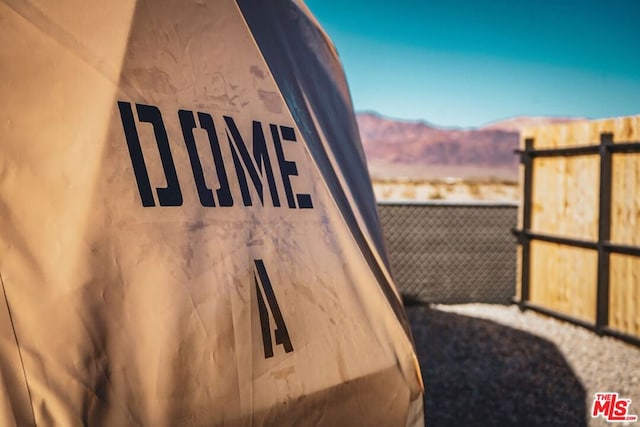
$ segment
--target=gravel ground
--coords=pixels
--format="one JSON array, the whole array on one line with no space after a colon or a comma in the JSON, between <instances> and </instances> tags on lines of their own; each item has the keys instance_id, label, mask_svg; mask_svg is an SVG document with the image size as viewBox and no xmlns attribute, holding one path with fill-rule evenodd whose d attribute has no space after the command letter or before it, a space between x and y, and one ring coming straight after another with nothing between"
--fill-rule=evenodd
<instances>
[{"instance_id":1,"label":"gravel ground","mask_svg":"<svg viewBox=\"0 0 640 427\"><path fill-rule=\"evenodd\" d=\"M602 417L592 420L591 409L595 392L618 392L621 398L632 398L629 414L640 415L640 348L609 337L602 337L583 328L529 311L523 313L515 306L469 304L465 305L406 306L406 311L410 321L425 384L425 413L427 426L583 426L630 425L626 423L608 424Z\"/></svg>"}]
</instances>

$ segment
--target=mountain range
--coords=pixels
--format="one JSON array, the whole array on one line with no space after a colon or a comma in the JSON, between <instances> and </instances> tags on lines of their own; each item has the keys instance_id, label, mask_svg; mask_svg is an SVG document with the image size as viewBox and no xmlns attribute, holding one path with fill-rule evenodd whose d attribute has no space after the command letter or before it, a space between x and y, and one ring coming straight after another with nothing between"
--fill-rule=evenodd
<instances>
[{"instance_id":1,"label":"mountain range","mask_svg":"<svg viewBox=\"0 0 640 427\"><path fill-rule=\"evenodd\" d=\"M518 159L514 151L519 146L519 133L522 128L579 120L583 118L553 117L538 117L522 116L496 122L477 128L448 128L436 126L425 121L409 121L387 118L372 112L362 112L357 114L357 120L371 176L375 178L389 178L432 179L453 177L467 179L480 179L495 178L515 181L517 179L518 169Z\"/></svg>"}]
</instances>

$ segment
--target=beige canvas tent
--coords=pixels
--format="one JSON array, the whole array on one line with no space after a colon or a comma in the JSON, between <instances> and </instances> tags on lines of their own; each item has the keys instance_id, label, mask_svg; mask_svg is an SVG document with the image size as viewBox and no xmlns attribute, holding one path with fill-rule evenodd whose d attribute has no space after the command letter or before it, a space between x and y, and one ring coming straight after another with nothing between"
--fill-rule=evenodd
<instances>
[{"instance_id":1,"label":"beige canvas tent","mask_svg":"<svg viewBox=\"0 0 640 427\"><path fill-rule=\"evenodd\" d=\"M0 425L80 426L355 425L422 425L422 384L406 320L389 271L369 178L344 75L333 46L303 4L286 1L213 0L91 1L0 0Z\"/></svg>"}]
</instances>

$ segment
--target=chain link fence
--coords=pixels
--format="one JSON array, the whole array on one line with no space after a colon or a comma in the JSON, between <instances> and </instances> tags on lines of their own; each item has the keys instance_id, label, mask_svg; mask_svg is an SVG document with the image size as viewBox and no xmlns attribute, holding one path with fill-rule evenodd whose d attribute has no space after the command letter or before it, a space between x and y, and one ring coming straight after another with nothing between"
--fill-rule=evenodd
<instances>
[{"instance_id":1,"label":"chain link fence","mask_svg":"<svg viewBox=\"0 0 640 427\"><path fill-rule=\"evenodd\" d=\"M437 303L510 303L514 297L516 280L516 242L510 230L517 225L517 204L466 203L462 204L436 202L426 203L397 203L379 202L378 207L391 264L392 272L401 293L409 300Z\"/></svg>"}]
</instances>

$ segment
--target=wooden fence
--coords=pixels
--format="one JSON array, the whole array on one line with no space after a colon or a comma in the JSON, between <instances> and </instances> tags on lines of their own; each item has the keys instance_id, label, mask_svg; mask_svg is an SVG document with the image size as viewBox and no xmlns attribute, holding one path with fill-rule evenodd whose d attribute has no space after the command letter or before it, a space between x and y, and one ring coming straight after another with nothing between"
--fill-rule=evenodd
<instances>
[{"instance_id":1,"label":"wooden fence","mask_svg":"<svg viewBox=\"0 0 640 427\"><path fill-rule=\"evenodd\" d=\"M519 280L516 297L522 308L529 308L583 325L603 334L613 335L640 346L640 115L599 121L581 122L528 129L521 134L521 177L522 203L519 212L518 229L513 232L518 236Z\"/></svg>"}]
</instances>

